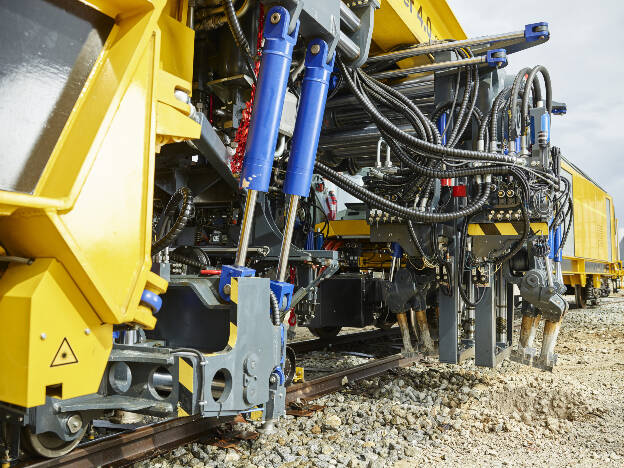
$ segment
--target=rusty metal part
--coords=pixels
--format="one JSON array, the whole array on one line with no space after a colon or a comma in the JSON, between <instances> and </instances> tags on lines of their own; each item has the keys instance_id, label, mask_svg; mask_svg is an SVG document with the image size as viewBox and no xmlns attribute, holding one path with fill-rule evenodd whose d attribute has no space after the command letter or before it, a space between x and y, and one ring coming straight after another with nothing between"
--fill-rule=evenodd
<instances>
[{"instance_id":1,"label":"rusty metal part","mask_svg":"<svg viewBox=\"0 0 624 468\"><path fill-rule=\"evenodd\" d=\"M405 312L401 312L396 314L397 322L401 331L404 352L409 354L414 352L414 350L411 343L411 339L410 335L408 322L407 318L407 314Z\"/></svg>"},{"instance_id":2,"label":"rusty metal part","mask_svg":"<svg viewBox=\"0 0 624 468\"><path fill-rule=\"evenodd\" d=\"M557 321L550 321L546 320L544 324L541 353L539 359L540 363L551 370L554 365L555 365L557 356L554 352L554 347L555 347L561 324L561 320Z\"/></svg>"},{"instance_id":3,"label":"rusty metal part","mask_svg":"<svg viewBox=\"0 0 624 468\"><path fill-rule=\"evenodd\" d=\"M434 343L431 337L428 324L425 310L416 310L414 315L419 329L422 341L423 346L423 350L428 353L434 353Z\"/></svg>"},{"instance_id":4,"label":"rusty metal part","mask_svg":"<svg viewBox=\"0 0 624 468\"><path fill-rule=\"evenodd\" d=\"M100 466L125 466L140 460L153 457L186 443L197 439L211 429L226 422L230 421L234 418L209 419L198 417L179 418L139 428L131 432L119 434L89 442L77 448L68 454L59 458L33 461L26 461L16 465L40 468L71 466L76 468Z\"/></svg>"},{"instance_id":5,"label":"rusty metal part","mask_svg":"<svg viewBox=\"0 0 624 468\"><path fill-rule=\"evenodd\" d=\"M286 399L287 404L297 401L297 399L312 399L339 390L349 382L353 382L379 375L391 369L399 367L406 367L418 361L423 356L415 356L405 357L398 354L391 356L376 360L300 384L291 385L288 389Z\"/></svg>"}]
</instances>

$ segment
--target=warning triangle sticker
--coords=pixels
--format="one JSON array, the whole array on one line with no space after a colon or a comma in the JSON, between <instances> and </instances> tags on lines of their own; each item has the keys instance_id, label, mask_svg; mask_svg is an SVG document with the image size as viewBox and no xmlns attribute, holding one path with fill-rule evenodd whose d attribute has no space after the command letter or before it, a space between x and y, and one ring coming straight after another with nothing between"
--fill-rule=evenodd
<instances>
[{"instance_id":1,"label":"warning triangle sticker","mask_svg":"<svg viewBox=\"0 0 624 468\"><path fill-rule=\"evenodd\" d=\"M68 338L64 338L54 358L51 363L50 367L60 366L69 364L78 363L78 360L76 356L67 339Z\"/></svg>"}]
</instances>

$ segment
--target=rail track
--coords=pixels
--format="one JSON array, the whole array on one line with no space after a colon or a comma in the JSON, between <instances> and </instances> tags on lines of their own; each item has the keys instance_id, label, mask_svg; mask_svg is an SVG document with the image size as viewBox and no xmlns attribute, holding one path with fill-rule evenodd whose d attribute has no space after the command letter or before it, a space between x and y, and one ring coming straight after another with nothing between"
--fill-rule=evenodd
<instances>
[{"instance_id":1,"label":"rail track","mask_svg":"<svg viewBox=\"0 0 624 468\"><path fill-rule=\"evenodd\" d=\"M234 421L234 417L218 419L194 416L183 418L176 418L140 427L136 429L103 437L93 441L85 442L67 455L54 459L25 460L16 466L20 467L43 468L70 466L80 468L99 466L121 467L157 455L216 432L217 428L225 423ZM338 390L348 383L379 375L391 369L408 366L421 359L423 355L404 356L399 353L390 356L374 359L369 362L288 387L286 400L287 405L299 401L308 401ZM398 329L390 329L339 336L331 340L318 339L295 342L291 344L298 353L302 353L363 341L367 343L398 335Z\"/></svg>"}]
</instances>

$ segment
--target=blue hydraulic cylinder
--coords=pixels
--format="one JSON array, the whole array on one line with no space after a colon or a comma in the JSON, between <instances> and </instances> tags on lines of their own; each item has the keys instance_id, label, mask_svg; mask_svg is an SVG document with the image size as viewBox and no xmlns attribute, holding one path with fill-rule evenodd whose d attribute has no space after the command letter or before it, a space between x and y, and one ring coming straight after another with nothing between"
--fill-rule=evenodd
<instances>
[{"instance_id":1,"label":"blue hydraulic cylinder","mask_svg":"<svg viewBox=\"0 0 624 468\"><path fill-rule=\"evenodd\" d=\"M293 48L296 43L299 29L299 20L291 34L288 33L290 18L288 11L282 7L274 7L268 11L264 28L264 45L249 130L245 154L241 172L240 183L241 188L265 192L268 190L273 161L292 59Z\"/></svg>"},{"instance_id":2,"label":"blue hydraulic cylinder","mask_svg":"<svg viewBox=\"0 0 624 468\"><path fill-rule=\"evenodd\" d=\"M548 257L549 259L554 260L555 244L555 236L554 229L552 226L549 228L548 243L549 250Z\"/></svg>"},{"instance_id":3,"label":"blue hydraulic cylinder","mask_svg":"<svg viewBox=\"0 0 624 468\"><path fill-rule=\"evenodd\" d=\"M301 95L285 180L284 193L305 197L309 195L310 187L326 103L331 74L333 69L336 53L328 64L327 59L329 47L323 39L315 39L309 42L305 59L305 72L302 85Z\"/></svg>"},{"instance_id":4,"label":"blue hydraulic cylinder","mask_svg":"<svg viewBox=\"0 0 624 468\"><path fill-rule=\"evenodd\" d=\"M392 257L397 258L401 258L403 254L403 250L399 243L397 242L392 242L391 245L392 253Z\"/></svg>"},{"instance_id":5,"label":"blue hydraulic cylinder","mask_svg":"<svg viewBox=\"0 0 624 468\"><path fill-rule=\"evenodd\" d=\"M562 251L561 247L562 237L562 227L560 224L555 231L554 240L554 250L553 254L555 263L556 262L561 262L562 260Z\"/></svg>"},{"instance_id":6,"label":"blue hydraulic cylinder","mask_svg":"<svg viewBox=\"0 0 624 468\"><path fill-rule=\"evenodd\" d=\"M443 139L441 141L442 145L446 145L447 141L447 135L443 132L447 125L448 115L445 111L438 119L437 126L438 126L438 130L442 138Z\"/></svg>"}]
</instances>

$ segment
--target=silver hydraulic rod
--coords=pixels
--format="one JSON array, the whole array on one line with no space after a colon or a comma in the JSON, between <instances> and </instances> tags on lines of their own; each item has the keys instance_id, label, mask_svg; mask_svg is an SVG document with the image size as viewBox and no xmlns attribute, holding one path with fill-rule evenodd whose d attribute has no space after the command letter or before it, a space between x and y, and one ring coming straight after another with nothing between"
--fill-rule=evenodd
<instances>
[{"instance_id":1,"label":"silver hydraulic rod","mask_svg":"<svg viewBox=\"0 0 624 468\"><path fill-rule=\"evenodd\" d=\"M234 265L240 267L245 265L254 215L258 191L254 190L248 190L247 194L244 214L241 228L237 250Z\"/></svg>"},{"instance_id":2,"label":"silver hydraulic rod","mask_svg":"<svg viewBox=\"0 0 624 468\"><path fill-rule=\"evenodd\" d=\"M342 1L340 1L340 17L341 21L347 29L348 28L351 32L357 31L360 27L361 22L356 14Z\"/></svg>"},{"instance_id":3,"label":"silver hydraulic rod","mask_svg":"<svg viewBox=\"0 0 624 468\"><path fill-rule=\"evenodd\" d=\"M372 77L379 80L383 79L398 78L407 76L412 74L432 72L464 66L475 65L486 63L486 56L480 56L473 58L442 62L404 69L394 70L373 74Z\"/></svg>"},{"instance_id":4,"label":"silver hydraulic rod","mask_svg":"<svg viewBox=\"0 0 624 468\"><path fill-rule=\"evenodd\" d=\"M281 282L285 281L288 268L288 264L289 254L296 217L298 202L300 197L297 195L290 195L287 211L283 237L280 254L278 265L277 281Z\"/></svg>"},{"instance_id":5,"label":"silver hydraulic rod","mask_svg":"<svg viewBox=\"0 0 624 468\"><path fill-rule=\"evenodd\" d=\"M388 60L399 60L411 57L456 49L466 47L472 47L487 44L517 40L524 40L525 34L524 30L519 31L490 36L483 36L459 41L445 42L428 45L418 46L404 50L386 53L373 56L368 58L367 63L373 63Z\"/></svg>"},{"instance_id":6,"label":"silver hydraulic rod","mask_svg":"<svg viewBox=\"0 0 624 468\"><path fill-rule=\"evenodd\" d=\"M357 59L360 55L360 50L359 46L348 37L345 33L341 31L339 37L339 41L337 47L344 55L348 60L353 60Z\"/></svg>"},{"instance_id":7,"label":"silver hydraulic rod","mask_svg":"<svg viewBox=\"0 0 624 468\"><path fill-rule=\"evenodd\" d=\"M394 277L395 267L396 269L397 258L393 256L391 260L391 265L389 273L389 281L392 282Z\"/></svg>"}]
</instances>

